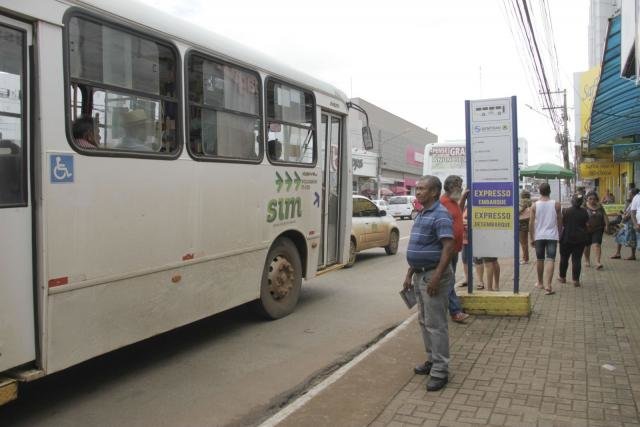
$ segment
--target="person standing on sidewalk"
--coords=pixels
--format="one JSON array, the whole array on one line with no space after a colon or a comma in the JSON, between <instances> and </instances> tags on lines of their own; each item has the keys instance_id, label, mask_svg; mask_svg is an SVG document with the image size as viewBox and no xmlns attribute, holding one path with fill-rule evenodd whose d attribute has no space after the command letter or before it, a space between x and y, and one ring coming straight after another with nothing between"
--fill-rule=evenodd
<instances>
[{"instance_id":1,"label":"person standing on sidewalk","mask_svg":"<svg viewBox=\"0 0 640 427\"><path fill-rule=\"evenodd\" d=\"M522 259L519 264L529 264L529 248L528 239L530 215L532 203L529 191L525 190L521 192L519 207L519 239L522 255Z\"/></svg>"},{"instance_id":2,"label":"person standing on sidewalk","mask_svg":"<svg viewBox=\"0 0 640 427\"><path fill-rule=\"evenodd\" d=\"M467 211L466 206L462 209L463 229L463 245L461 253L461 257L463 268L464 278L462 282L455 285L461 287L467 287L468 283L469 268L467 256L468 234ZM468 196L468 189L464 192L462 197L466 200Z\"/></svg>"},{"instance_id":3,"label":"person standing on sidewalk","mask_svg":"<svg viewBox=\"0 0 640 427\"><path fill-rule=\"evenodd\" d=\"M483 257L482 259L484 270L486 273L486 289L489 291L499 291L500 273L501 271L499 262L497 257Z\"/></svg>"},{"instance_id":4,"label":"person standing on sidewalk","mask_svg":"<svg viewBox=\"0 0 640 427\"><path fill-rule=\"evenodd\" d=\"M637 193L633 198L630 207L631 215L631 219L633 227L636 232L637 249L640 249L640 233L640 193Z\"/></svg>"},{"instance_id":5,"label":"person standing on sidewalk","mask_svg":"<svg viewBox=\"0 0 640 427\"><path fill-rule=\"evenodd\" d=\"M416 186L416 197L423 206L423 210L416 216L411 232L407 253L409 267L403 284L404 290L413 287L419 304L419 321L427 357L426 362L413 368L415 373L421 375L432 375L426 386L427 391L441 390L448 383L449 347L448 324L447 315L449 290L454 286L454 275L451 266L451 258L454 252L454 244L453 223L450 215L446 208L440 204L439 199L442 188L441 181L437 177L428 175L421 177Z\"/></svg>"},{"instance_id":6,"label":"person standing on sidewalk","mask_svg":"<svg viewBox=\"0 0 640 427\"><path fill-rule=\"evenodd\" d=\"M587 267L591 267L590 255L591 253L591 248L593 248L596 270L602 270L603 268L601 261L601 246L603 239L603 235L608 226L608 218L604 209L600 203L597 193L593 191L588 193L586 197L586 210L589 216L589 227L590 239L587 243L584 253Z\"/></svg>"},{"instance_id":7,"label":"person standing on sidewalk","mask_svg":"<svg viewBox=\"0 0 640 427\"><path fill-rule=\"evenodd\" d=\"M455 278L456 268L460 251L462 250L463 244L464 227L461 207L463 210L466 204L466 197L463 199L462 180L461 176L451 175L445 179L443 187L445 193L441 196L439 201L447 210L452 217L454 238L454 252L451 258L451 264L454 276ZM449 313L453 321L463 324L469 315L463 312L459 299L455 291L455 287L452 287L449 292Z\"/></svg>"},{"instance_id":8,"label":"person standing on sidewalk","mask_svg":"<svg viewBox=\"0 0 640 427\"><path fill-rule=\"evenodd\" d=\"M542 183L539 188L540 198L531 208L530 226L529 229L531 240L531 245L535 248L537 261L536 265L537 275L537 282L535 288L545 288L545 295L552 295L555 293L552 289L552 282L554 271L554 266L559 236L559 229L561 225L561 217L560 203L550 199L550 194L551 190L548 183ZM544 280L544 273L546 273L546 287Z\"/></svg>"},{"instance_id":9,"label":"person standing on sidewalk","mask_svg":"<svg viewBox=\"0 0 640 427\"><path fill-rule=\"evenodd\" d=\"M582 208L583 198L581 195L577 195L572 198L572 206L563 210L562 215L562 221L563 227L560 240L560 252L559 281L566 284L566 275L568 268L569 258L571 258L572 266L572 277L574 286L579 288L580 284L581 263L582 255L588 239L588 233L587 229L588 217L586 210Z\"/></svg>"},{"instance_id":10,"label":"person standing on sidewalk","mask_svg":"<svg viewBox=\"0 0 640 427\"><path fill-rule=\"evenodd\" d=\"M637 245L636 234L631 217L631 203L635 195L639 193L638 189L634 188L629 190L625 205L625 209L622 213L621 219L622 223L622 227L616 234L615 238L617 245L616 252L609 258L614 259L621 259L621 250L623 245L628 246L631 250L631 254L629 257L625 257L624 260L636 260L636 247Z\"/></svg>"}]
</instances>

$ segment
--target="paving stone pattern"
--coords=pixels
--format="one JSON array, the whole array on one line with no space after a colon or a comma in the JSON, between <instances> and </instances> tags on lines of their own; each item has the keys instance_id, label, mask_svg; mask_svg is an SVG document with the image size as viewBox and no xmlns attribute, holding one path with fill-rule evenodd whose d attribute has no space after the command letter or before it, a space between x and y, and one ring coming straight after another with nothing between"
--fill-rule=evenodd
<instances>
[{"instance_id":1,"label":"paving stone pattern","mask_svg":"<svg viewBox=\"0 0 640 427\"><path fill-rule=\"evenodd\" d=\"M603 249L604 270L583 267L582 287L554 282L555 295L547 296L532 287L536 278L534 262L521 267L521 290L532 292L533 314L528 318L486 317L476 316L466 325L450 324L451 348L451 378L446 388L438 392L425 392L426 378L416 375L392 400L371 426L519 426L640 426L638 404L640 397L640 261L609 260L614 249L612 238L607 237ZM513 268L503 264L502 291L513 276ZM615 369L609 370L602 365L611 365Z\"/></svg>"}]
</instances>

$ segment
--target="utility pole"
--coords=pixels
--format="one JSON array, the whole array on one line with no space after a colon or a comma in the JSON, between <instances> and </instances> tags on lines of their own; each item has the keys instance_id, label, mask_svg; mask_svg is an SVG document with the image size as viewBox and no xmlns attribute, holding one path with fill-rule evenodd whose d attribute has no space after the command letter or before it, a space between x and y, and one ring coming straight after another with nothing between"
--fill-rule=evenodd
<instances>
[{"instance_id":1,"label":"utility pole","mask_svg":"<svg viewBox=\"0 0 640 427\"><path fill-rule=\"evenodd\" d=\"M377 178L377 200L381 200L381 183L382 161L382 130L378 128L378 145Z\"/></svg>"},{"instance_id":2,"label":"utility pole","mask_svg":"<svg viewBox=\"0 0 640 427\"><path fill-rule=\"evenodd\" d=\"M564 121L562 146L563 156L564 165L565 169L572 170L569 159L569 139L568 122L567 99L567 92L565 88L563 91L563 123ZM568 178L567 183L567 189L569 190L568 195L571 189L571 184L572 180ZM575 175L573 180L574 186L575 190Z\"/></svg>"},{"instance_id":3,"label":"utility pole","mask_svg":"<svg viewBox=\"0 0 640 427\"><path fill-rule=\"evenodd\" d=\"M569 148L568 144L569 140L568 125L567 100L567 94L566 89L562 91L542 92L540 94L556 94L563 93L563 105L560 107L556 107L542 108L546 110L553 109L562 109L563 130L561 135L559 132L556 136L556 142L561 145L561 150L563 158L563 164L565 169L572 170L570 165L569 156ZM571 179L566 180L567 185L567 189L570 190L571 184Z\"/></svg>"}]
</instances>

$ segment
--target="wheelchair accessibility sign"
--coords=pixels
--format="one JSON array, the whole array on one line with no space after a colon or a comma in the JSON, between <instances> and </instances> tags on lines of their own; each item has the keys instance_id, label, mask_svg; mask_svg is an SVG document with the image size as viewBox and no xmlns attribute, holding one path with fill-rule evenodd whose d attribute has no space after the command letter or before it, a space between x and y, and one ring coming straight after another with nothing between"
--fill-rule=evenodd
<instances>
[{"instance_id":1,"label":"wheelchair accessibility sign","mask_svg":"<svg viewBox=\"0 0 640 427\"><path fill-rule=\"evenodd\" d=\"M50 182L54 184L57 183L74 183L74 159L73 155L65 154L50 154Z\"/></svg>"}]
</instances>

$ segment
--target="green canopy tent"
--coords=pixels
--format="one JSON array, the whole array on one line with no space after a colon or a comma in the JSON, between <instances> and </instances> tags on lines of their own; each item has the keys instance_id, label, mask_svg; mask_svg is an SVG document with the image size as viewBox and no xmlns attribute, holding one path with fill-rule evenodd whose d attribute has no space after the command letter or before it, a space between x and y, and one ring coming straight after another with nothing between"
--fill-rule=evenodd
<instances>
[{"instance_id":1,"label":"green canopy tent","mask_svg":"<svg viewBox=\"0 0 640 427\"><path fill-rule=\"evenodd\" d=\"M574 178L574 172L557 165L549 163L542 163L522 168L520 171L520 177L529 177L545 179L553 179Z\"/></svg>"}]
</instances>

